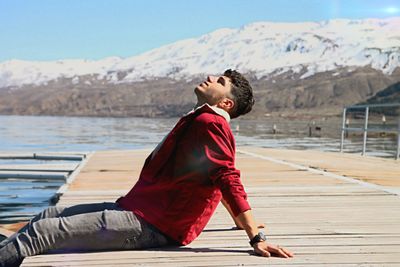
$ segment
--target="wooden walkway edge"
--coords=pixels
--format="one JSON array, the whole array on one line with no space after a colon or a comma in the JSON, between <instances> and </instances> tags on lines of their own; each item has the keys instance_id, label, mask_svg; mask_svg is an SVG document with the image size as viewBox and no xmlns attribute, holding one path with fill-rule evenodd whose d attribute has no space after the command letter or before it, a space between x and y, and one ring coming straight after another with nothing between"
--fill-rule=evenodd
<instances>
[{"instance_id":1,"label":"wooden walkway edge","mask_svg":"<svg viewBox=\"0 0 400 267\"><path fill-rule=\"evenodd\" d=\"M24 259L23 266L217 266L400 266L400 198L398 193L400 186L400 162L390 159L385 159L346 154L311 151L282 150L253 147L239 147L237 155L237 167L241 170L242 180L245 185L253 211L258 221L266 224L269 241L287 247L297 255L293 259L265 258L252 255L245 232L232 229L233 223L221 204L204 231L193 243L185 247L158 249L142 251L122 251L64 254L51 254L34 256ZM129 190L136 180L149 150L131 150L129 151L100 151L93 154L61 196L58 205L68 205L104 201L114 201Z\"/></svg>"}]
</instances>

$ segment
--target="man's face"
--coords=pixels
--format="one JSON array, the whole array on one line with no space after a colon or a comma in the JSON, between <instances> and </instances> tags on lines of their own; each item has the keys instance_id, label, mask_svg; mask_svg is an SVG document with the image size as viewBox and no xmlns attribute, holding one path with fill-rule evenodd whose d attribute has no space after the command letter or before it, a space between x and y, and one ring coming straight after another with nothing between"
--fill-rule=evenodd
<instances>
[{"instance_id":1,"label":"man's face","mask_svg":"<svg viewBox=\"0 0 400 267\"><path fill-rule=\"evenodd\" d=\"M197 86L194 91L195 91L199 104L207 103L210 105L215 105L225 98L231 98L231 89L232 85L230 79L225 76L208 76L206 80L202 83Z\"/></svg>"}]
</instances>

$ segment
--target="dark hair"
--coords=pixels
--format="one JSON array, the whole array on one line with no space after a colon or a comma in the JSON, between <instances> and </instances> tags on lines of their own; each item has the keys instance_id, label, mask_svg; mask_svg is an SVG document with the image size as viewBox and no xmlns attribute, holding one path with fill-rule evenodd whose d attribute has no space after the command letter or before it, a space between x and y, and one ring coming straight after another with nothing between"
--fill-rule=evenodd
<instances>
[{"instance_id":1,"label":"dark hair","mask_svg":"<svg viewBox=\"0 0 400 267\"><path fill-rule=\"evenodd\" d=\"M246 78L242 74L235 70L229 69L224 72L223 76L229 77L232 84L231 92L233 96L235 104L234 108L230 115L232 119L238 117L247 113L251 111L255 101L253 97L252 87Z\"/></svg>"}]
</instances>

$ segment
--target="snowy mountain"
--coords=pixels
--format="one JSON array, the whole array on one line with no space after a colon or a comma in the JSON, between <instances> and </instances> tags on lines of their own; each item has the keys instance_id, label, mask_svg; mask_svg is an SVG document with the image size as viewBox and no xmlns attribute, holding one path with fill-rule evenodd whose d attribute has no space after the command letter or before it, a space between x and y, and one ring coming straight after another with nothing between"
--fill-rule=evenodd
<instances>
[{"instance_id":1,"label":"snowy mountain","mask_svg":"<svg viewBox=\"0 0 400 267\"><path fill-rule=\"evenodd\" d=\"M53 80L64 78L70 78L73 83L79 83L82 75L92 75L91 79L101 80L116 84L147 80L159 77L166 77L174 79L190 79L195 75L207 73L219 73L228 68L234 68L246 73L252 73L258 78L276 76L289 71L299 75L303 79L318 73L334 70L340 68L348 68L369 66L389 76L400 64L400 17L386 19L376 19L354 20L339 19L320 22L286 23L259 22L250 24L238 29L220 29L197 38L184 40L164 46L130 58L111 57L96 61L79 59L42 62L15 60L11 60L0 63L0 88L9 87L18 87L25 84L41 85Z\"/></svg>"}]
</instances>

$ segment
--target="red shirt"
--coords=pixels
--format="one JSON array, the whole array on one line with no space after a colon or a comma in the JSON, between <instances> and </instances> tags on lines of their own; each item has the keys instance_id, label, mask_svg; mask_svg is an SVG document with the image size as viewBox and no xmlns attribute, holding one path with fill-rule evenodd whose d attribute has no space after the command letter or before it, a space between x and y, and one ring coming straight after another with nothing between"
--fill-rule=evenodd
<instances>
[{"instance_id":1,"label":"red shirt","mask_svg":"<svg viewBox=\"0 0 400 267\"><path fill-rule=\"evenodd\" d=\"M206 225L221 199L222 194L230 206L235 216L250 209L245 191L240 179L240 172L234 167L235 157L235 141L229 125L225 118L218 114L206 105L181 118L156 152L149 155L145 162L138 181L128 194L117 201L121 207L132 211L157 228L163 233L179 243L185 245L190 243L199 235Z\"/></svg>"}]
</instances>

